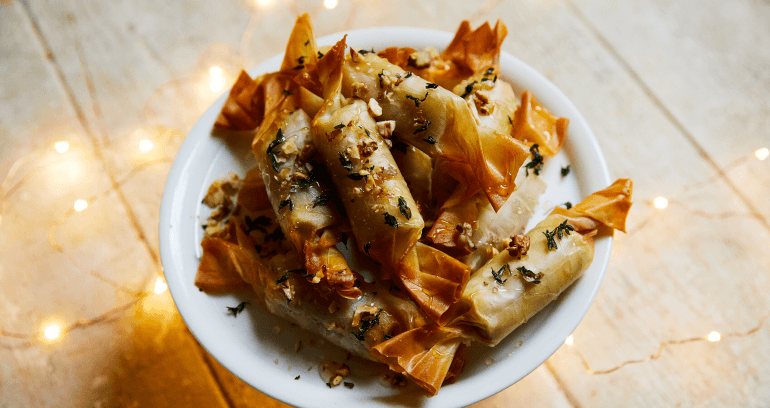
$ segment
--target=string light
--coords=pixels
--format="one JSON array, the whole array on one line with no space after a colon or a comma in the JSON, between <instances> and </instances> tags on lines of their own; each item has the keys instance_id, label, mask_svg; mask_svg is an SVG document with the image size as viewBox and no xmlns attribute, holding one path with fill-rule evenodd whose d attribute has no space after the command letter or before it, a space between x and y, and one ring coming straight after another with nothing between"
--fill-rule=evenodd
<instances>
[{"instance_id":1,"label":"string light","mask_svg":"<svg viewBox=\"0 0 770 408\"><path fill-rule=\"evenodd\" d=\"M88 206L88 205L87 201L80 199L74 202L74 210L79 212L85 210Z\"/></svg>"},{"instance_id":2,"label":"string light","mask_svg":"<svg viewBox=\"0 0 770 408\"><path fill-rule=\"evenodd\" d=\"M62 154L69 150L70 144L66 141L59 141L54 144L55 149L58 153Z\"/></svg>"},{"instance_id":3,"label":"string light","mask_svg":"<svg viewBox=\"0 0 770 408\"><path fill-rule=\"evenodd\" d=\"M139 145L139 149L143 152L147 152L153 148L154 146L153 142L149 140L145 139L140 141Z\"/></svg>"},{"instance_id":4,"label":"string light","mask_svg":"<svg viewBox=\"0 0 770 408\"><path fill-rule=\"evenodd\" d=\"M712 342L717 342L721 340L721 334L715 331L713 331L708 335L707 339Z\"/></svg>"},{"instance_id":5,"label":"string light","mask_svg":"<svg viewBox=\"0 0 770 408\"><path fill-rule=\"evenodd\" d=\"M167 284L162 277L158 277L155 284L154 291L156 294L160 294L166 291L168 287Z\"/></svg>"},{"instance_id":6,"label":"string light","mask_svg":"<svg viewBox=\"0 0 770 408\"><path fill-rule=\"evenodd\" d=\"M330 9L336 8L338 4L338 0L324 0L324 2L323 3L325 8Z\"/></svg>"},{"instance_id":7,"label":"string light","mask_svg":"<svg viewBox=\"0 0 770 408\"><path fill-rule=\"evenodd\" d=\"M654 199L653 204L656 208L661 209L665 209L668 205L668 201L665 197L659 196Z\"/></svg>"},{"instance_id":8,"label":"string light","mask_svg":"<svg viewBox=\"0 0 770 408\"><path fill-rule=\"evenodd\" d=\"M565 344L568 346L572 346L574 341L574 339L573 335L569 335L565 341Z\"/></svg>"},{"instance_id":9,"label":"string light","mask_svg":"<svg viewBox=\"0 0 770 408\"><path fill-rule=\"evenodd\" d=\"M767 148L761 148L755 151L755 156L758 160L762 161L769 157L770 155L770 150Z\"/></svg>"},{"instance_id":10,"label":"string light","mask_svg":"<svg viewBox=\"0 0 770 408\"><path fill-rule=\"evenodd\" d=\"M55 340L59 338L61 334L61 326L57 324L51 324L46 327L44 331L44 336L49 340Z\"/></svg>"},{"instance_id":11,"label":"string light","mask_svg":"<svg viewBox=\"0 0 770 408\"><path fill-rule=\"evenodd\" d=\"M223 89L225 85L225 80L222 69L217 66L212 66L209 71L210 76L209 87L212 92L217 93Z\"/></svg>"},{"instance_id":12,"label":"string light","mask_svg":"<svg viewBox=\"0 0 770 408\"><path fill-rule=\"evenodd\" d=\"M268 8L275 4L275 0L256 0L256 3L258 7L263 8Z\"/></svg>"}]
</instances>

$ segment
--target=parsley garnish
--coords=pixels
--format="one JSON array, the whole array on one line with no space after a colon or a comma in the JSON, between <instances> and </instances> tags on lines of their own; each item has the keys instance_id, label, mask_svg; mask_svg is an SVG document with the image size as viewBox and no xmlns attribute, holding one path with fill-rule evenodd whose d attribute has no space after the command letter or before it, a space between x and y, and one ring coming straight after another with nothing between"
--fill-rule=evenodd
<instances>
[{"instance_id":1,"label":"parsley garnish","mask_svg":"<svg viewBox=\"0 0 770 408\"><path fill-rule=\"evenodd\" d=\"M333 196L331 191L323 193L314 199L313 204L313 209L317 206L324 205L329 201L330 201Z\"/></svg>"},{"instance_id":2,"label":"parsley garnish","mask_svg":"<svg viewBox=\"0 0 770 408\"><path fill-rule=\"evenodd\" d=\"M406 79L412 76L412 72L410 71L409 70L404 78L405 79Z\"/></svg>"},{"instance_id":3,"label":"parsley garnish","mask_svg":"<svg viewBox=\"0 0 770 408\"><path fill-rule=\"evenodd\" d=\"M343 383L345 387L349 389L353 389L354 388L354 384L350 382L345 382Z\"/></svg>"},{"instance_id":4,"label":"parsley garnish","mask_svg":"<svg viewBox=\"0 0 770 408\"><path fill-rule=\"evenodd\" d=\"M311 186L315 180L314 173L310 173L308 177L298 180L296 183L291 186L290 191L291 192L295 192L298 190L304 190Z\"/></svg>"},{"instance_id":5,"label":"parsley garnish","mask_svg":"<svg viewBox=\"0 0 770 408\"><path fill-rule=\"evenodd\" d=\"M276 135L276 139L272 141L268 146L266 153L270 157L274 171L278 172L278 165L275 154L277 153L272 150L279 145L284 142L284 136L280 127Z\"/></svg>"},{"instance_id":6,"label":"parsley garnish","mask_svg":"<svg viewBox=\"0 0 770 408\"><path fill-rule=\"evenodd\" d=\"M202 229L205 231L208 227L207 223L206 225L205 223L203 226L202 224Z\"/></svg>"},{"instance_id":7,"label":"parsley garnish","mask_svg":"<svg viewBox=\"0 0 770 408\"><path fill-rule=\"evenodd\" d=\"M294 380L299 380L300 379L300 375L299 375L295 377Z\"/></svg>"},{"instance_id":8,"label":"parsley garnish","mask_svg":"<svg viewBox=\"0 0 770 408\"><path fill-rule=\"evenodd\" d=\"M391 216L388 212L384 213L385 224L389 225L395 228L396 229L398 229L398 222L396 218L392 214Z\"/></svg>"},{"instance_id":9,"label":"parsley garnish","mask_svg":"<svg viewBox=\"0 0 770 408\"><path fill-rule=\"evenodd\" d=\"M463 95L460 97L464 99L473 91L474 86L476 83L476 81L473 81L465 87Z\"/></svg>"},{"instance_id":10,"label":"parsley garnish","mask_svg":"<svg viewBox=\"0 0 770 408\"><path fill-rule=\"evenodd\" d=\"M241 302L235 307L227 307L229 313L231 313L235 318L238 314L243 311L248 302Z\"/></svg>"},{"instance_id":11,"label":"parsley garnish","mask_svg":"<svg viewBox=\"0 0 770 408\"><path fill-rule=\"evenodd\" d=\"M401 195L398 199L398 203L399 209L402 214L407 220L411 219L412 214L410 209L407 204L406 200Z\"/></svg>"},{"instance_id":12,"label":"parsley garnish","mask_svg":"<svg viewBox=\"0 0 770 408\"><path fill-rule=\"evenodd\" d=\"M561 168L561 176L564 177L568 175L570 173L571 165L567 165L566 167Z\"/></svg>"},{"instance_id":13,"label":"parsley garnish","mask_svg":"<svg viewBox=\"0 0 770 408\"><path fill-rule=\"evenodd\" d=\"M526 165L526 175L528 176L530 168L532 169L535 175L539 176L543 166L544 162L543 156L539 152L539 148L538 144L533 144L530 149L531 154L533 155L533 159Z\"/></svg>"},{"instance_id":14,"label":"parsley garnish","mask_svg":"<svg viewBox=\"0 0 770 408\"><path fill-rule=\"evenodd\" d=\"M284 275L277 280L276 279L276 284L279 284L284 282L288 280L290 276L290 272L286 272Z\"/></svg>"},{"instance_id":15,"label":"parsley garnish","mask_svg":"<svg viewBox=\"0 0 770 408\"><path fill-rule=\"evenodd\" d=\"M304 56L300 56L297 61L298 61L298 64L304 64L304 61L306 57Z\"/></svg>"},{"instance_id":16,"label":"parsley garnish","mask_svg":"<svg viewBox=\"0 0 770 408\"><path fill-rule=\"evenodd\" d=\"M334 129L341 129L345 127L345 125L341 123L339 124L335 126L334 125Z\"/></svg>"},{"instance_id":17,"label":"parsley garnish","mask_svg":"<svg viewBox=\"0 0 770 408\"><path fill-rule=\"evenodd\" d=\"M332 387L330 383L328 382L326 383L327 387L331 389Z\"/></svg>"},{"instance_id":18,"label":"parsley garnish","mask_svg":"<svg viewBox=\"0 0 770 408\"><path fill-rule=\"evenodd\" d=\"M350 173L352 174L348 174L347 177L353 180L357 180L356 181L363 179L367 177L366 175L362 175L357 173Z\"/></svg>"},{"instance_id":19,"label":"parsley garnish","mask_svg":"<svg viewBox=\"0 0 770 408\"><path fill-rule=\"evenodd\" d=\"M279 204L279 209L278 207L279 212L280 210L288 205L290 211L292 211L294 207L294 206L293 202L291 198L287 198L289 199L282 200Z\"/></svg>"},{"instance_id":20,"label":"parsley garnish","mask_svg":"<svg viewBox=\"0 0 770 408\"><path fill-rule=\"evenodd\" d=\"M317 52L318 56L318 59L320 59L324 57L324 54L319 51Z\"/></svg>"},{"instance_id":21,"label":"parsley garnish","mask_svg":"<svg viewBox=\"0 0 770 408\"><path fill-rule=\"evenodd\" d=\"M414 131L413 134L416 134L427 130L429 125L432 123L428 120L427 119L427 123L421 126Z\"/></svg>"},{"instance_id":22,"label":"parsley garnish","mask_svg":"<svg viewBox=\"0 0 770 408\"><path fill-rule=\"evenodd\" d=\"M358 333L352 332L356 338L360 341L364 341L365 339L364 335L370 328L379 323L379 319L382 309L379 309L376 315L372 319L368 320L361 320Z\"/></svg>"},{"instance_id":23,"label":"parsley garnish","mask_svg":"<svg viewBox=\"0 0 770 408\"><path fill-rule=\"evenodd\" d=\"M429 136L425 139L422 140L430 144L435 144L436 142L436 140L432 137L434 136Z\"/></svg>"},{"instance_id":24,"label":"parsley garnish","mask_svg":"<svg viewBox=\"0 0 770 408\"><path fill-rule=\"evenodd\" d=\"M283 93L288 96L294 95L293 94L293 92L288 90L283 90Z\"/></svg>"},{"instance_id":25,"label":"parsley garnish","mask_svg":"<svg viewBox=\"0 0 770 408\"><path fill-rule=\"evenodd\" d=\"M493 267L492 270L492 275L497 283L501 285L505 283L508 279L501 279L502 276L506 269L510 272L510 268L508 264L504 264L498 271L495 271Z\"/></svg>"},{"instance_id":26,"label":"parsley garnish","mask_svg":"<svg viewBox=\"0 0 770 408\"><path fill-rule=\"evenodd\" d=\"M363 245L363 248L367 255L369 254L369 250L371 247L371 242L368 242Z\"/></svg>"},{"instance_id":27,"label":"parsley garnish","mask_svg":"<svg viewBox=\"0 0 770 408\"><path fill-rule=\"evenodd\" d=\"M570 209L573 207L572 203L568 201L563 204L565 207L565 208L569 210Z\"/></svg>"},{"instance_id":28,"label":"parsley garnish","mask_svg":"<svg viewBox=\"0 0 770 408\"><path fill-rule=\"evenodd\" d=\"M410 95L406 95L406 98L411 100L415 103L415 107L419 107L420 103L425 101L430 93L426 92L425 96L421 99L418 98Z\"/></svg>"},{"instance_id":29,"label":"parsley garnish","mask_svg":"<svg viewBox=\"0 0 770 408\"><path fill-rule=\"evenodd\" d=\"M521 273L524 278L525 276L525 280L529 281L535 284L539 284L541 279L543 275L542 273L537 273L537 274L523 266L517 268L517 271Z\"/></svg>"},{"instance_id":30,"label":"parsley garnish","mask_svg":"<svg viewBox=\"0 0 770 408\"><path fill-rule=\"evenodd\" d=\"M426 89L435 89L439 87L439 85L432 83L427 83L426 85Z\"/></svg>"}]
</instances>

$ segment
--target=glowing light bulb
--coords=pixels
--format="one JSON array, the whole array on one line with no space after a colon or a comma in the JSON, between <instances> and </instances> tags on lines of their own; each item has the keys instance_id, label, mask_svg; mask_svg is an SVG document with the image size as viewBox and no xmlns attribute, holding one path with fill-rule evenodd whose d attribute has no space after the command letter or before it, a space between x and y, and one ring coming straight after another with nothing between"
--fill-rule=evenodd
<instances>
[{"instance_id":1,"label":"glowing light bulb","mask_svg":"<svg viewBox=\"0 0 770 408\"><path fill-rule=\"evenodd\" d=\"M721 334L715 331L713 331L708 335L707 339L712 342L716 342L721 340Z\"/></svg>"},{"instance_id":2,"label":"glowing light bulb","mask_svg":"<svg viewBox=\"0 0 770 408\"><path fill-rule=\"evenodd\" d=\"M668 205L668 200L664 197L659 196L654 199L653 204L656 208L661 209L665 209Z\"/></svg>"},{"instance_id":3,"label":"glowing light bulb","mask_svg":"<svg viewBox=\"0 0 770 408\"><path fill-rule=\"evenodd\" d=\"M211 91L215 93L220 92L224 88L225 84L225 80L222 69L217 66L212 66L209 71L210 76L209 87Z\"/></svg>"},{"instance_id":4,"label":"glowing light bulb","mask_svg":"<svg viewBox=\"0 0 770 408\"><path fill-rule=\"evenodd\" d=\"M74 203L74 209L79 212L85 210L88 206L88 205L87 201L80 199Z\"/></svg>"},{"instance_id":5,"label":"glowing light bulb","mask_svg":"<svg viewBox=\"0 0 770 408\"><path fill-rule=\"evenodd\" d=\"M144 152L151 150L154 146L153 142L149 140L145 139L140 141L139 145L139 149Z\"/></svg>"},{"instance_id":6,"label":"glowing light bulb","mask_svg":"<svg viewBox=\"0 0 770 408\"><path fill-rule=\"evenodd\" d=\"M764 160L770 156L770 150L767 148L761 148L755 151L755 157L760 161Z\"/></svg>"},{"instance_id":7,"label":"glowing light bulb","mask_svg":"<svg viewBox=\"0 0 770 408\"><path fill-rule=\"evenodd\" d=\"M574 341L574 339L573 335L569 335L565 341L565 344L568 346L572 346Z\"/></svg>"},{"instance_id":8,"label":"glowing light bulb","mask_svg":"<svg viewBox=\"0 0 770 408\"><path fill-rule=\"evenodd\" d=\"M324 7L328 9L332 9L336 7L338 4L338 0L324 0L323 5L324 3Z\"/></svg>"},{"instance_id":9,"label":"glowing light bulb","mask_svg":"<svg viewBox=\"0 0 770 408\"><path fill-rule=\"evenodd\" d=\"M275 4L275 0L256 0L256 3L258 7L263 8L267 8Z\"/></svg>"},{"instance_id":10,"label":"glowing light bulb","mask_svg":"<svg viewBox=\"0 0 770 408\"><path fill-rule=\"evenodd\" d=\"M55 143L54 147L57 152L61 154L65 153L69 148L70 147L68 142L66 141L59 141Z\"/></svg>"},{"instance_id":11,"label":"glowing light bulb","mask_svg":"<svg viewBox=\"0 0 770 408\"><path fill-rule=\"evenodd\" d=\"M57 324L52 324L48 326L47 326L44 331L44 336L49 340L54 340L60 337L61 333L61 327Z\"/></svg>"},{"instance_id":12,"label":"glowing light bulb","mask_svg":"<svg viewBox=\"0 0 770 408\"><path fill-rule=\"evenodd\" d=\"M162 277L158 277L155 284L154 291L156 294L160 294L166 291L168 287L166 283Z\"/></svg>"}]
</instances>

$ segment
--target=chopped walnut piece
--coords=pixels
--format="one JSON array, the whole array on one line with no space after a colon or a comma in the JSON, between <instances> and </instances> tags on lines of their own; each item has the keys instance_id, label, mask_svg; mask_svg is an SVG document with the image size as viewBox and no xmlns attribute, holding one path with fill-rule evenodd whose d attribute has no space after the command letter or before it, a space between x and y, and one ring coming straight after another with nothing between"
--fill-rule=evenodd
<instances>
[{"instance_id":1,"label":"chopped walnut piece","mask_svg":"<svg viewBox=\"0 0 770 408\"><path fill-rule=\"evenodd\" d=\"M383 380L390 384L392 386L405 387L407 386L407 382L405 378L401 375L399 374L386 374L383 376Z\"/></svg>"},{"instance_id":2,"label":"chopped walnut piece","mask_svg":"<svg viewBox=\"0 0 770 408\"><path fill-rule=\"evenodd\" d=\"M221 206L229 202L228 208L232 203L231 196L235 195L240 189L243 183L237 175L231 172L225 178L214 181L210 186L202 202L209 207L214 208Z\"/></svg>"},{"instance_id":3,"label":"chopped walnut piece","mask_svg":"<svg viewBox=\"0 0 770 408\"><path fill-rule=\"evenodd\" d=\"M474 93L473 100L480 115L491 115L494 111L495 105L490 102L489 95L481 90L479 90Z\"/></svg>"},{"instance_id":4,"label":"chopped walnut piece","mask_svg":"<svg viewBox=\"0 0 770 408\"><path fill-rule=\"evenodd\" d=\"M409 60L408 63L418 68L424 68L429 66L431 61L431 53L426 50L421 51L417 51L413 53L409 56Z\"/></svg>"},{"instance_id":5,"label":"chopped walnut piece","mask_svg":"<svg viewBox=\"0 0 770 408\"><path fill-rule=\"evenodd\" d=\"M372 141L370 142L365 142L357 146L360 157L365 158L369 157L378 149L378 145L376 141Z\"/></svg>"},{"instance_id":6,"label":"chopped walnut piece","mask_svg":"<svg viewBox=\"0 0 770 408\"><path fill-rule=\"evenodd\" d=\"M456 230L460 232L458 239L458 244L465 247L470 250L475 250L476 246L472 239L473 231L472 227L469 223L465 222L465 223L456 225Z\"/></svg>"},{"instance_id":7,"label":"chopped walnut piece","mask_svg":"<svg viewBox=\"0 0 770 408\"><path fill-rule=\"evenodd\" d=\"M354 316L351 324L354 327L358 327L363 317L376 315L380 310L374 306L360 305L356 307Z\"/></svg>"},{"instance_id":8,"label":"chopped walnut piece","mask_svg":"<svg viewBox=\"0 0 770 408\"><path fill-rule=\"evenodd\" d=\"M354 96L360 99L364 99L368 94L369 93L368 89L364 83L362 82L355 82L352 86Z\"/></svg>"},{"instance_id":9,"label":"chopped walnut piece","mask_svg":"<svg viewBox=\"0 0 770 408\"><path fill-rule=\"evenodd\" d=\"M510 256L515 257L519 259L528 252L530 245L530 237L526 235L513 235L508 245L507 250Z\"/></svg>"},{"instance_id":10,"label":"chopped walnut piece","mask_svg":"<svg viewBox=\"0 0 770 408\"><path fill-rule=\"evenodd\" d=\"M388 121L376 122L378 132L383 138L388 139L392 136L396 124L394 120Z\"/></svg>"},{"instance_id":11,"label":"chopped walnut piece","mask_svg":"<svg viewBox=\"0 0 770 408\"><path fill-rule=\"evenodd\" d=\"M368 105L368 109L374 117L376 117L382 115L382 109L381 107L375 99L371 98L370 99Z\"/></svg>"},{"instance_id":12,"label":"chopped walnut piece","mask_svg":"<svg viewBox=\"0 0 770 408\"><path fill-rule=\"evenodd\" d=\"M323 364L322 369L322 379L328 379L327 383L332 387L339 386L342 382L343 379L349 375L350 371L349 367L345 365L334 362Z\"/></svg>"}]
</instances>

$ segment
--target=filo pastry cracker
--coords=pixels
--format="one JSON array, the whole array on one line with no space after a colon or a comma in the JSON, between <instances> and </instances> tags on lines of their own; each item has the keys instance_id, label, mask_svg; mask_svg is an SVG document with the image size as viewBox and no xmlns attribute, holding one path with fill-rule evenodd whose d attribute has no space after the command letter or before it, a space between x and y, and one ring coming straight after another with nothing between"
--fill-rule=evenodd
<instances>
[{"instance_id":1,"label":"filo pastry cracker","mask_svg":"<svg viewBox=\"0 0 770 408\"><path fill-rule=\"evenodd\" d=\"M581 203L568 210L559 207L523 237L522 244L499 253L486 264L474 272L460 300L448 314L450 327L462 329L465 334L474 340L490 346L495 345L557 297L578 278L591 263L594 251L592 236L603 226L625 231L625 219L631 204L632 182L626 179L619 179L608 188L592 194Z\"/></svg>"},{"instance_id":2,"label":"filo pastry cracker","mask_svg":"<svg viewBox=\"0 0 770 408\"><path fill-rule=\"evenodd\" d=\"M323 86L325 101L313 122L316 145L335 184L350 221L359 249L384 266L378 279L390 277L400 283L431 319L438 320L459 297L470 274L469 268L439 250L417 243L424 226L424 221L385 140L380 134L373 115L380 115L377 102L370 99L368 103L356 98L345 99L341 94L343 65L347 48L343 37L317 64L317 76Z\"/></svg>"},{"instance_id":3,"label":"filo pastry cracker","mask_svg":"<svg viewBox=\"0 0 770 408\"><path fill-rule=\"evenodd\" d=\"M343 92L346 96L353 96L366 100L375 100L382 109L381 121L395 121L394 135L398 140L414 146L442 164L444 173L456 179L465 189L464 199L479 191L483 191L497 210L515 188L514 179L519 168L528 155L528 151L523 145L508 137L498 137L492 132L480 132L472 113L464 100L450 91L408 72L373 53L362 54L351 50L351 55L344 67Z\"/></svg>"}]
</instances>

